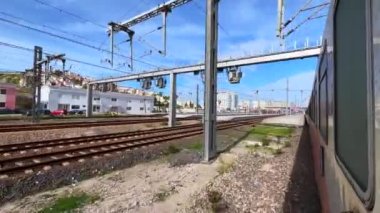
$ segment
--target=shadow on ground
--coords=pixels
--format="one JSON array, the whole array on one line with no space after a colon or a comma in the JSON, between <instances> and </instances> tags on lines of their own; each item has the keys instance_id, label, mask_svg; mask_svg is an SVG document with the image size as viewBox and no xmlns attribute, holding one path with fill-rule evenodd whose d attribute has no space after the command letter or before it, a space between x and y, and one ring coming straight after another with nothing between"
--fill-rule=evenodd
<instances>
[{"instance_id":1,"label":"shadow on ground","mask_svg":"<svg viewBox=\"0 0 380 213\"><path fill-rule=\"evenodd\" d=\"M321 212L320 202L319 195L316 183L314 178L314 174L312 154L310 139L308 132L308 127L305 125L302 132L299 143L294 162L290 180L288 184L288 188L283 205L283 213L298 213L300 212L317 213Z\"/></svg>"}]
</instances>

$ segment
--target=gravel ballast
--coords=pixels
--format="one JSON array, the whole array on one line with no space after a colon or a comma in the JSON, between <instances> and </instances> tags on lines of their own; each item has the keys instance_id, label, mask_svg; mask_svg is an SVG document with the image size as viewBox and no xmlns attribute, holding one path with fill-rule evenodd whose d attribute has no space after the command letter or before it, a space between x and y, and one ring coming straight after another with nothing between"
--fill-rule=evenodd
<instances>
[{"instance_id":1,"label":"gravel ballast","mask_svg":"<svg viewBox=\"0 0 380 213\"><path fill-rule=\"evenodd\" d=\"M207 212L211 211L220 212L287 212L291 213L296 212L320 212L319 202L317 189L314 181L310 149L306 140L301 140L302 129L299 128L292 139L291 146L283 149L283 153L276 156L265 156L249 153L239 153L236 161L231 172L219 176L208 184L202 191L197 194L193 195L194 199L192 205L184 212ZM294 162L297 156L297 163Z\"/></svg>"}]
</instances>

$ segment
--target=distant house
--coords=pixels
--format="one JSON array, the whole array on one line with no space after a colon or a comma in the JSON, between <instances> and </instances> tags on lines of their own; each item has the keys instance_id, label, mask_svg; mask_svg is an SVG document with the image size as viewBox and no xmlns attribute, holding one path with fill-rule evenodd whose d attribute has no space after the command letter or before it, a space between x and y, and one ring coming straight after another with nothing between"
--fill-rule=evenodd
<instances>
[{"instance_id":1,"label":"distant house","mask_svg":"<svg viewBox=\"0 0 380 213\"><path fill-rule=\"evenodd\" d=\"M94 91L92 103L93 107L92 111L95 113L115 112L123 114L148 114L152 112L154 104L154 97L119 93L113 92L104 92ZM73 110L87 110L87 101L86 90L82 89L66 87L61 87L43 86L41 90L41 100L42 108L52 110L60 109Z\"/></svg>"},{"instance_id":2,"label":"distant house","mask_svg":"<svg viewBox=\"0 0 380 213\"><path fill-rule=\"evenodd\" d=\"M16 103L17 87L16 85L7 83L0 83L0 109L9 109L14 110L16 107Z\"/></svg>"}]
</instances>

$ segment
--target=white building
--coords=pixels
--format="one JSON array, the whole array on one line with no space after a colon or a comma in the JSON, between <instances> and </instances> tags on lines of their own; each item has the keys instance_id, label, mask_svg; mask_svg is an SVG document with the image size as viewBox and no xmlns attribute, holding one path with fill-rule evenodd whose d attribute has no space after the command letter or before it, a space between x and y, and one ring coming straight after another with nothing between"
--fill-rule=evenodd
<instances>
[{"instance_id":1,"label":"white building","mask_svg":"<svg viewBox=\"0 0 380 213\"><path fill-rule=\"evenodd\" d=\"M241 100L243 101L239 102L239 107L240 111L246 111L253 110L254 106L253 108L254 103L253 100Z\"/></svg>"},{"instance_id":2,"label":"white building","mask_svg":"<svg viewBox=\"0 0 380 213\"><path fill-rule=\"evenodd\" d=\"M93 112L98 113L115 112L125 114L148 114L152 112L154 103L154 98L150 96L144 96L110 92L105 93L93 90ZM72 110L76 109L81 110L87 110L87 99L86 90L82 89L65 87L59 87L43 86L41 89L41 102L45 109L53 110L60 109Z\"/></svg>"},{"instance_id":3,"label":"white building","mask_svg":"<svg viewBox=\"0 0 380 213\"><path fill-rule=\"evenodd\" d=\"M217 109L219 112L224 111L237 111L238 109L238 96L236 93L230 92L218 92L217 97Z\"/></svg>"},{"instance_id":4,"label":"white building","mask_svg":"<svg viewBox=\"0 0 380 213\"><path fill-rule=\"evenodd\" d=\"M257 101L253 101L253 108L256 109L258 108L263 109L282 109L286 108L286 101L267 100L266 100L261 100ZM289 104L290 106L290 103Z\"/></svg>"}]
</instances>

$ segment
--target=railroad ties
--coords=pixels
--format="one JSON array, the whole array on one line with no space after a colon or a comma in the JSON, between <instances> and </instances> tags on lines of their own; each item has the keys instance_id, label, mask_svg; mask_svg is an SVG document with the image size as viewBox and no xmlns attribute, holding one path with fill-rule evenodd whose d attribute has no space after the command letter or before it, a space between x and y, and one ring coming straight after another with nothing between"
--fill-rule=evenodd
<instances>
[{"instance_id":1,"label":"railroad ties","mask_svg":"<svg viewBox=\"0 0 380 213\"><path fill-rule=\"evenodd\" d=\"M152 146L174 140L198 135L203 133L203 126L199 124L181 126L129 132L93 136L89 136L51 140L36 142L27 142L15 144L1 145L0 148L0 178L5 178L19 174L31 174L42 170L46 171L52 169L53 166L67 166L75 162L82 163L89 159L96 159L104 156L108 156L112 153L130 150L138 149L143 147ZM257 124L268 116L263 116L257 118L218 122L217 130L221 130L246 125Z\"/></svg>"}]
</instances>

